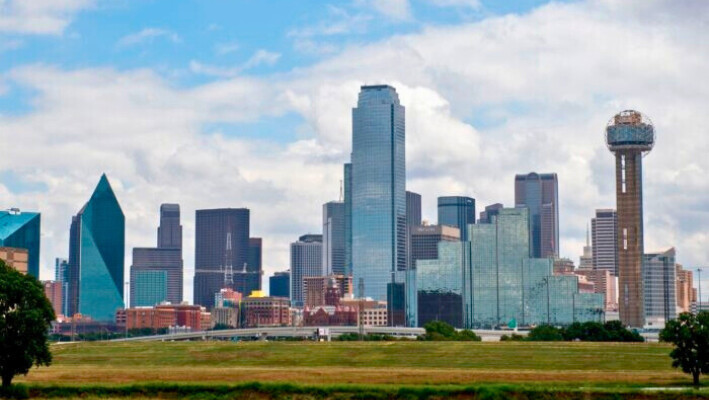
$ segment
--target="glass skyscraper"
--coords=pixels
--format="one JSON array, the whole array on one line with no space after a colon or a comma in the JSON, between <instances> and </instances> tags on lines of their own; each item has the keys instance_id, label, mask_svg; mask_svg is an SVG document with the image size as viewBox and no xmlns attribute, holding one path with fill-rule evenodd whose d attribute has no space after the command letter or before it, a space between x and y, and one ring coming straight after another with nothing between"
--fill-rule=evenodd
<instances>
[{"instance_id":1,"label":"glass skyscraper","mask_svg":"<svg viewBox=\"0 0 709 400\"><path fill-rule=\"evenodd\" d=\"M388 299L388 291L400 293L395 284L403 284L403 275L407 265L406 244L407 233L406 229L405 152L405 111L394 88L387 85L361 86L357 107L353 109L353 125L351 171L352 242L351 253L354 282L364 281L364 293L356 293L377 300L389 300L390 304L405 302Z\"/></svg>"},{"instance_id":2,"label":"glass skyscraper","mask_svg":"<svg viewBox=\"0 0 709 400\"><path fill-rule=\"evenodd\" d=\"M107 178L104 173L90 199L72 220L70 234L69 265L69 316L78 313L98 321L114 321L117 310L124 307L123 297L125 237L125 217Z\"/></svg>"},{"instance_id":3,"label":"glass skyscraper","mask_svg":"<svg viewBox=\"0 0 709 400\"><path fill-rule=\"evenodd\" d=\"M645 254L643 258L643 277L645 324L653 327L662 328L667 321L675 319L677 315L676 306L676 270L675 257L676 253L674 247L662 253Z\"/></svg>"},{"instance_id":4,"label":"glass skyscraper","mask_svg":"<svg viewBox=\"0 0 709 400\"><path fill-rule=\"evenodd\" d=\"M343 168L344 176L344 238L345 252L344 250L345 275L352 275L352 163L346 163Z\"/></svg>"},{"instance_id":5,"label":"glass skyscraper","mask_svg":"<svg viewBox=\"0 0 709 400\"><path fill-rule=\"evenodd\" d=\"M324 276L323 272L322 253L322 235L308 234L300 237L297 242L291 243L290 248L291 263L290 292L291 302L293 306L303 306L304 300L304 278L311 277Z\"/></svg>"},{"instance_id":6,"label":"glass skyscraper","mask_svg":"<svg viewBox=\"0 0 709 400\"><path fill-rule=\"evenodd\" d=\"M538 174L533 172L528 174L516 175L515 180L515 207L526 207L529 211L529 225L530 257L536 258L559 257L559 221L558 198L558 181L556 173Z\"/></svg>"},{"instance_id":7,"label":"glass skyscraper","mask_svg":"<svg viewBox=\"0 0 709 400\"><path fill-rule=\"evenodd\" d=\"M17 209L12 209L8 211L0 211L0 247L5 247L25 249L28 251L28 273L39 280L39 263L40 241L40 223L41 217L39 213L29 212L22 212Z\"/></svg>"},{"instance_id":8,"label":"glass skyscraper","mask_svg":"<svg viewBox=\"0 0 709 400\"><path fill-rule=\"evenodd\" d=\"M332 201L323 205L323 252L322 259L324 274L329 275L335 274L338 275L345 275L345 202Z\"/></svg>"},{"instance_id":9,"label":"glass skyscraper","mask_svg":"<svg viewBox=\"0 0 709 400\"><path fill-rule=\"evenodd\" d=\"M158 228L158 248L134 248L131 268L130 291L130 303L132 307L147 305L151 306L166 301L175 304L180 304L183 299L183 270L182 247L182 227L180 223L180 209L178 204L162 204L160 208L160 224ZM151 272L164 272L166 277L164 281L149 280L152 284L139 284L140 277L154 277L159 275L146 273ZM156 282L163 282L165 287L160 287Z\"/></svg>"},{"instance_id":10,"label":"glass skyscraper","mask_svg":"<svg viewBox=\"0 0 709 400\"><path fill-rule=\"evenodd\" d=\"M459 228L461 241L468 241L468 225L475 224L475 219L476 215L475 208L475 199L469 197L459 196L446 196L438 198L438 224L451 226Z\"/></svg>"}]
</instances>

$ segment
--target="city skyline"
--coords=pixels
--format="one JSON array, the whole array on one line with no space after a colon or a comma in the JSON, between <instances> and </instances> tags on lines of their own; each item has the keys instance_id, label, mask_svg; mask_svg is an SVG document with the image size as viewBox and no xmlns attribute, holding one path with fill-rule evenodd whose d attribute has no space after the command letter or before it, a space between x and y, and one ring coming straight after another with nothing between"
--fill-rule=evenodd
<instances>
[{"instance_id":1,"label":"city skyline","mask_svg":"<svg viewBox=\"0 0 709 400\"><path fill-rule=\"evenodd\" d=\"M41 278L51 278L54 257L67 257L69 220L90 193L96 178L106 170L126 216L126 276L132 247L153 246L157 207L164 202L180 203L183 208L185 277L194 275L194 209L243 206L252 210L254 236L264 237L264 278L288 267L288 244L301 232L319 232L322 202L337 198L349 141L349 112L360 84L387 83L396 87L407 110L407 189L423 195L423 218L435 222L435 197L451 193L474 197L480 206L498 202L512 206L512 175L534 170L559 173L561 255L576 260L585 241L585 226L597 208L615 208L613 170L600 136L608 116L627 108L641 109L655 120L661 144L645 162L645 247L648 253L676 247L678 262L690 267L708 264L704 250L709 240L700 228L707 223L707 184L701 180L708 163L696 153L708 140L698 134L704 121L701 87L682 86L697 73L693 64L671 65L674 52L688 52L684 34L700 25L691 15L701 15L705 9L674 8L663 2L641 7L648 15L688 16L679 28L676 18L657 22L671 33L623 24L623 4L612 9L590 1L501 11L496 9L468 20L439 21L445 26L426 29L415 22L373 35L342 34L354 41L330 54L303 61L300 72L293 72L295 56L283 50L280 60L227 78L194 74L183 81L169 73L180 68L168 62L168 72L157 67L155 54L168 47L192 46L190 33L175 27L179 42L157 31L115 42L153 26L143 18L124 32L116 32L109 48L122 56L146 53L130 65L84 60L83 66L64 61L61 49L51 54L57 58L33 59L29 54L51 43L71 43L72 36L86 34L86 19L109 16L116 11L100 7L65 18L64 29L30 37L15 31L18 49L4 49L0 68L0 139L9 144L20 138L34 142L10 155L0 174L0 207L42 212ZM572 53L574 38L559 39L559 15L595 27L612 29L619 38L597 37L583 53L585 64L549 67L553 79L536 73L533 65L557 65L555 53L531 43L517 44L530 59L502 59L498 53L466 52L452 44L451 53L472 53L462 60L437 55L434 44L466 33L474 45L482 34L498 32L508 22L522 35L530 31ZM436 76L454 63L511 71L500 77L454 69L460 75L458 88ZM615 56L613 80L599 77L591 88L580 82L585 65L599 67ZM643 66L658 60L670 63L668 70L656 70L650 78L678 86L657 91L644 84ZM402 72L385 70L375 56L389 52L402 59ZM217 96L218 90L230 91L253 84L263 95ZM371 66L348 67L354 57L367 52L373 54ZM615 78L630 78L632 90L611 87ZM631 47L642 50L635 61L618 54ZM420 5L413 4L409 21L425 17ZM231 53L247 59L258 51L244 44L244 51ZM192 109L198 115L173 118L177 110ZM504 38L492 37L491 47L506 48ZM631 41L642 34L666 41ZM202 54L187 50L187 55L203 65ZM669 97L694 89L701 95ZM77 93L78 99L70 103L63 93ZM533 29L541 23L551 24L543 33ZM118 124L102 124L116 113ZM192 299L188 277L184 298ZM568 84L558 87L559 76L565 76ZM213 59L223 66L237 61ZM412 48L422 61L404 52ZM501 17L505 11L518 12L515 16ZM606 43L616 43L614 50L605 50ZM231 31L223 23L221 36ZM222 36L209 43L222 45ZM206 30L212 22L200 20ZM277 73L285 74L267 85Z\"/></svg>"}]
</instances>

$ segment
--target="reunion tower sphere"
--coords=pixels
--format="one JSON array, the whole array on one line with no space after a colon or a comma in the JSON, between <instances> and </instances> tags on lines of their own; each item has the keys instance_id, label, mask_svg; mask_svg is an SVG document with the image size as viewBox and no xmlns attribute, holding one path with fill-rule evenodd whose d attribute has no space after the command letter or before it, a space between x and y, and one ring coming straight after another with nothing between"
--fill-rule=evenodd
<instances>
[{"instance_id":1,"label":"reunion tower sphere","mask_svg":"<svg viewBox=\"0 0 709 400\"><path fill-rule=\"evenodd\" d=\"M654 144L655 138L654 128L651 120L646 116L635 110L625 110L615 115L608 123L606 130L606 143L609 150L613 152L621 151L639 151L644 154L649 153L652 149Z\"/></svg>"}]
</instances>

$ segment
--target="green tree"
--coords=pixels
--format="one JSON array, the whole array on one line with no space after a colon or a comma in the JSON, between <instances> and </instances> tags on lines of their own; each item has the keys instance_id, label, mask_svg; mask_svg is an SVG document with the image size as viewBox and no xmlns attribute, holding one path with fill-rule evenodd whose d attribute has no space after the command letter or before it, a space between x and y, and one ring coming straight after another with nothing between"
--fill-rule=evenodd
<instances>
[{"instance_id":1,"label":"green tree","mask_svg":"<svg viewBox=\"0 0 709 400\"><path fill-rule=\"evenodd\" d=\"M709 312L703 311L696 315L689 313L682 313L677 319L667 322L665 327L660 333L660 340L674 344L675 348L671 351L670 356L673 359L672 366L676 368L681 368L683 372L687 373L692 375L694 385L699 385L699 380L700 374L709 372Z\"/></svg>"},{"instance_id":2,"label":"green tree","mask_svg":"<svg viewBox=\"0 0 709 400\"><path fill-rule=\"evenodd\" d=\"M532 329L527 336L527 340L532 341L560 341L564 340L561 330L553 326L544 324L545 325L540 325Z\"/></svg>"},{"instance_id":3,"label":"green tree","mask_svg":"<svg viewBox=\"0 0 709 400\"><path fill-rule=\"evenodd\" d=\"M12 380L16 374L26 374L32 366L50 365L52 359L48 342L49 329L55 316L52 306L44 294L43 287L37 279L29 275L24 275L10 267L0 260L0 375L2 379L2 387L6 390L10 387Z\"/></svg>"},{"instance_id":4,"label":"green tree","mask_svg":"<svg viewBox=\"0 0 709 400\"><path fill-rule=\"evenodd\" d=\"M468 330L457 331L452 325L442 321L430 321L424 325L425 333L422 340L433 341L479 341L482 339L472 331Z\"/></svg>"}]
</instances>

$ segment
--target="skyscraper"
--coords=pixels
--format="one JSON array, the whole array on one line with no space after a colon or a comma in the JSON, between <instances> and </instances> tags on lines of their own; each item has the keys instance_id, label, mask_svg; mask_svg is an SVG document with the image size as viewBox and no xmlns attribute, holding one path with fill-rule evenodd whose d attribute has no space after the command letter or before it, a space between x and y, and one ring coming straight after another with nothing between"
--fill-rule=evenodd
<instances>
[{"instance_id":1,"label":"skyscraper","mask_svg":"<svg viewBox=\"0 0 709 400\"><path fill-rule=\"evenodd\" d=\"M69 316L67 307L69 303L68 299L69 291L69 264L68 259L64 258L55 258L55 281L60 282L62 287L62 296L61 315Z\"/></svg>"},{"instance_id":2,"label":"skyscraper","mask_svg":"<svg viewBox=\"0 0 709 400\"><path fill-rule=\"evenodd\" d=\"M658 253L649 254L645 254L643 258L643 278L644 300L645 324L657 328L663 328L665 323L672 319L676 318L677 314L676 279L675 248L671 248L666 251Z\"/></svg>"},{"instance_id":3,"label":"skyscraper","mask_svg":"<svg viewBox=\"0 0 709 400\"><path fill-rule=\"evenodd\" d=\"M579 269L589 270L593 269L593 253L591 245L588 227L587 226L586 239L586 244L583 248L583 252L579 260Z\"/></svg>"},{"instance_id":4,"label":"skyscraper","mask_svg":"<svg viewBox=\"0 0 709 400\"><path fill-rule=\"evenodd\" d=\"M322 235L308 234L300 237L297 242L291 243L290 249L291 257L290 297L293 306L303 306L304 298L304 278L309 277L323 276L322 259Z\"/></svg>"},{"instance_id":5,"label":"skyscraper","mask_svg":"<svg viewBox=\"0 0 709 400\"><path fill-rule=\"evenodd\" d=\"M556 173L538 174L533 172L528 174L516 175L515 180L515 207L528 207L529 215L530 257L536 258L559 257L559 227L558 182Z\"/></svg>"},{"instance_id":6,"label":"skyscraper","mask_svg":"<svg viewBox=\"0 0 709 400\"><path fill-rule=\"evenodd\" d=\"M617 245L618 229L618 222L616 210L610 209L597 209L595 217L591 220L592 234L592 245L593 265L594 269L608 270L613 274L618 276L618 249Z\"/></svg>"},{"instance_id":7,"label":"skyscraper","mask_svg":"<svg viewBox=\"0 0 709 400\"><path fill-rule=\"evenodd\" d=\"M146 306L152 306L167 301L173 304L180 304L183 299L183 270L182 247L182 227L180 223L180 209L178 204L162 204L160 208L160 224L158 228L158 248L134 248L131 268L130 291L130 301L131 307Z\"/></svg>"},{"instance_id":8,"label":"skyscraper","mask_svg":"<svg viewBox=\"0 0 709 400\"><path fill-rule=\"evenodd\" d=\"M344 178L344 221L345 259L345 275L352 275L352 163L346 163L343 168Z\"/></svg>"},{"instance_id":9,"label":"skyscraper","mask_svg":"<svg viewBox=\"0 0 709 400\"><path fill-rule=\"evenodd\" d=\"M99 321L113 321L117 310L124 307L123 297L125 238L125 218L117 199L105 174L101 178L90 199L72 220L70 234L69 265L69 299L68 311L70 316L79 313Z\"/></svg>"},{"instance_id":10,"label":"skyscraper","mask_svg":"<svg viewBox=\"0 0 709 400\"><path fill-rule=\"evenodd\" d=\"M468 241L468 225L475 224L475 199L469 197L457 196L446 196L438 198L438 224L455 227L460 230L460 241Z\"/></svg>"},{"instance_id":11,"label":"skyscraper","mask_svg":"<svg viewBox=\"0 0 709 400\"><path fill-rule=\"evenodd\" d=\"M356 293L378 300L388 300L388 286L393 293L394 283L403 283L404 279L398 271L405 272L407 263L406 251L405 136L405 111L394 88L387 85L362 86L357 105L353 110L352 161L351 165L352 185L352 265L355 285L359 286L360 277L364 284L364 293ZM389 304L393 304L393 299L389 299Z\"/></svg>"},{"instance_id":12,"label":"skyscraper","mask_svg":"<svg viewBox=\"0 0 709 400\"><path fill-rule=\"evenodd\" d=\"M285 297L290 298L290 271L284 271L282 272L276 272L273 276L269 277L269 297Z\"/></svg>"},{"instance_id":13,"label":"skyscraper","mask_svg":"<svg viewBox=\"0 0 709 400\"><path fill-rule=\"evenodd\" d=\"M262 286L261 278L262 276L262 252L263 242L262 238L251 237L249 240L249 250L246 270L244 274L243 268L234 276L236 288L243 288L245 297L249 296L252 292L261 290Z\"/></svg>"},{"instance_id":14,"label":"skyscraper","mask_svg":"<svg viewBox=\"0 0 709 400\"><path fill-rule=\"evenodd\" d=\"M406 191L406 202L407 224L408 227L420 226L422 222L422 199L420 194L410 191Z\"/></svg>"},{"instance_id":15,"label":"skyscraper","mask_svg":"<svg viewBox=\"0 0 709 400\"><path fill-rule=\"evenodd\" d=\"M323 254L322 256L324 275L345 275L345 203L338 201L332 201L323 205Z\"/></svg>"},{"instance_id":16,"label":"skyscraper","mask_svg":"<svg viewBox=\"0 0 709 400\"><path fill-rule=\"evenodd\" d=\"M26 249L28 252L27 268L28 267L27 273L39 279L40 228L41 217L39 213L29 212L21 212L19 209L15 208L7 211L0 211L0 247L5 247L21 249Z\"/></svg>"},{"instance_id":17,"label":"skyscraper","mask_svg":"<svg viewBox=\"0 0 709 400\"><path fill-rule=\"evenodd\" d=\"M249 289L243 285L246 280L237 280L236 276L253 273L246 268L249 254L250 211L244 208L236 209L227 208L223 209L196 210L194 298L194 303L212 309L215 294L224 288L230 288L243 294Z\"/></svg>"},{"instance_id":18,"label":"skyscraper","mask_svg":"<svg viewBox=\"0 0 709 400\"><path fill-rule=\"evenodd\" d=\"M654 129L652 123L638 111L626 110L614 116L606 127L606 142L610 151L614 153L616 161L616 192L618 227L617 249L618 254L619 302L620 319L624 324L634 327L642 327L644 323L644 305L642 265L644 251L643 232L642 171L642 156L650 151L654 144Z\"/></svg>"},{"instance_id":19,"label":"skyscraper","mask_svg":"<svg viewBox=\"0 0 709 400\"><path fill-rule=\"evenodd\" d=\"M496 203L485 207L485 210L480 213L479 223L488 223L486 224L492 223L492 217L499 214L499 210L503 208L503 204L499 203Z\"/></svg>"}]
</instances>

